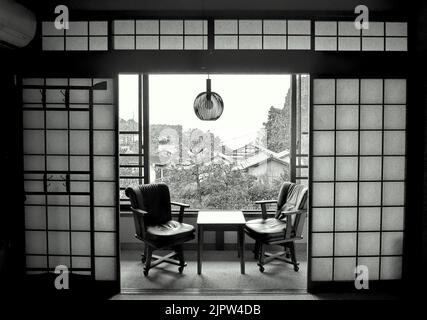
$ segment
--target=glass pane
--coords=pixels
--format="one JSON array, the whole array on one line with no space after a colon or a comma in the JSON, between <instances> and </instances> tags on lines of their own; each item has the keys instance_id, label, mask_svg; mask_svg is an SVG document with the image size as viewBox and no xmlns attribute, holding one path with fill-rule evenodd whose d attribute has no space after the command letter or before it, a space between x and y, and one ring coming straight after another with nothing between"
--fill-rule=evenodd
<instances>
[{"instance_id":1,"label":"glass pane","mask_svg":"<svg viewBox=\"0 0 427 320\"><path fill-rule=\"evenodd\" d=\"M26 253L29 254L45 254L46 252L46 233L43 231L26 231L25 233Z\"/></svg>"},{"instance_id":2,"label":"glass pane","mask_svg":"<svg viewBox=\"0 0 427 320\"><path fill-rule=\"evenodd\" d=\"M384 51L384 38L380 37L364 38L366 37L362 38L362 50L365 51Z\"/></svg>"},{"instance_id":3,"label":"glass pane","mask_svg":"<svg viewBox=\"0 0 427 320\"><path fill-rule=\"evenodd\" d=\"M382 224L382 229L385 230L403 230L404 226L404 208L402 207L384 207L383 209Z\"/></svg>"},{"instance_id":4,"label":"glass pane","mask_svg":"<svg viewBox=\"0 0 427 320\"><path fill-rule=\"evenodd\" d=\"M71 228L74 230L90 230L90 208L88 207L72 207L71 210Z\"/></svg>"},{"instance_id":5,"label":"glass pane","mask_svg":"<svg viewBox=\"0 0 427 320\"><path fill-rule=\"evenodd\" d=\"M88 171L89 169L89 157L81 156L70 156L70 170L77 171Z\"/></svg>"},{"instance_id":6,"label":"glass pane","mask_svg":"<svg viewBox=\"0 0 427 320\"><path fill-rule=\"evenodd\" d=\"M261 34L262 32L262 20L240 20L239 23L239 34Z\"/></svg>"},{"instance_id":7,"label":"glass pane","mask_svg":"<svg viewBox=\"0 0 427 320\"><path fill-rule=\"evenodd\" d=\"M116 258L95 257L95 280L101 281L104 280L115 280L116 278Z\"/></svg>"},{"instance_id":8,"label":"glass pane","mask_svg":"<svg viewBox=\"0 0 427 320\"><path fill-rule=\"evenodd\" d=\"M183 20L161 20L160 23L160 34L183 34Z\"/></svg>"},{"instance_id":9,"label":"glass pane","mask_svg":"<svg viewBox=\"0 0 427 320\"><path fill-rule=\"evenodd\" d=\"M363 155L381 155L382 151L382 132L380 131L364 131L360 132L360 154Z\"/></svg>"},{"instance_id":10,"label":"glass pane","mask_svg":"<svg viewBox=\"0 0 427 320\"><path fill-rule=\"evenodd\" d=\"M352 256L356 254L356 233L336 233L335 236L335 256Z\"/></svg>"},{"instance_id":11,"label":"glass pane","mask_svg":"<svg viewBox=\"0 0 427 320\"><path fill-rule=\"evenodd\" d=\"M115 210L112 208L95 208L95 230L102 231L114 231L115 229Z\"/></svg>"},{"instance_id":12,"label":"glass pane","mask_svg":"<svg viewBox=\"0 0 427 320\"><path fill-rule=\"evenodd\" d=\"M384 128L387 129L405 129L406 127L406 106L404 105L389 105L384 107Z\"/></svg>"},{"instance_id":13,"label":"glass pane","mask_svg":"<svg viewBox=\"0 0 427 320\"><path fill-rule=\"evenodd\" d=\"M64 30L56 28L54 22L52 21L43 21L42 24L42 35L55 35L59 36L64 35Z\"/></svg>"},{"instance_id":14,"label":"glass pane","mask_svg":"<svg viewBox=\"0 0 427 320\"><path fill-rule=\"evenodd\" d=\"M385 88L385 103L388 104L405 104L406 102L406 80L394 79L387 79L384 84Z\"/></svg>"},{"instance_id":15,"label":"glass pane","mask_svg":"<svg viewBox=\"0 0 427 320\"><path fill-rule=\"evenodd\" d=\"M308 36L290 36L289 34L288 39L288 49L292 50L310 50L311 46L311 38Z\"/></svg>"},{"instance_id":16,"label":"glass pane","mask_svg":"<svg viewBox=\"0 0 427 320\"><path fill-rule=\"evenodd\" d=\"M333 206L334 192L334 184L332 183L313 183L313 206Z\"/></svg>"},{"instance_id":17,"label":"glass pane","mask_svg":"<svg viewBox=\"0 0 427 320\"><path fill-rule=\"evenodd\" d=\"M408 49L408 47L407 38L386 38L386 51L407 51Z\"/></svg>"},{"instance_id":18,"label":"glass pane","mask_svg":"<svg viewBox=\"0 0 427 320\"><path fill-rule=\"evenodd\" d=\"M358 104L359 100L359 80L347 79L338 79L337 82L337 103L340 104L340 103L345 104Z\"/></svg>"},{"instance_id":19,"label":"glass pane","mask_svg":"<svg viewBox=\"0 0 427 320\"><path fill-rule=\"evenodd\" d=\"M106 82L107 86L107 90L94 90L93 95L93 102L97 104L113 104L114 102L114 83L112 79L93 79L93 83L94 85L101 82Z\"/></svg>"},{"instance_id":20,"label":"glass pane","mask_svg":"<svg viewBox=\"0 0 427 320\"><path fill-rule=\"evenodd\" d=\"M381 278L382 280L386 280L401 279L402 277L402 258L400 257L381 257Z\"/></svg>"},{"instance_id":21,"label":"glass pane","mask_svg":"<svg viewBox=\"0 0 427 320\"><path fill-rule=\"evenodd\" d=\"M69 232L62 232L50 231L48 233L49 253L52 254L58 254L69 255L70 251L69 240Z\"/></svg>"},{"instance_id":22,"label":"glass pane","mask_svg":"<svg viewBox=\"0 0 427 320\"><path fill-rule=\"evenodd\" d=\"M183 49L183 36L161 36L160 39L160 49L163 50L179 50Z\"/></svg>"},{"instance_id":23,"label":"glass pane","mask_svg":"<svg viewBox=\"0 0 427 320\"><path fill-rule=\"evenodd\" d=\"M337 281L353 281L354 279L354 272L356 265L356 259L354 258L338 258L334 260L334 280Z\"/></svg>"},{"instance_id":24,"label":"glass pane","mask_svg":"<svg viewBox=\"0 0 427 320\"><path fill-rule=\"evenodd\" d=\"M115 20L114 23L113 28L114 26L114 34L133 34L134 32L135 25L133 20Z\"/></svg>"},{"instance_id":25,"label":"glass pane","mask_svg":"<svg viewBox=\"0 0 427 320\"><path fill-rule=\"evenodd\" d=\"M358 132L356 131L344 131L346 132L341 131L343 132L337 132L336 135L336 154L339 155L357 155L358 153ZM362 145L362 141L361 139L361 143Z\"/></svg>"},{"instance_id":26,"label":"glass pane","mask_svg":"<svg viewBox=\"0 0 427 320\"><path fill-rule=\"evenodd\" d=\"M114 49L118 50L122 49L123 50L130 50L135 49L135 37L133 36L114 36Z\"/></svg>"},{"instance_id":27,"label":"glass pane","mask_svg":"<svg viewBox=\"0 0 427 320\"><path fill-rule=\"evenodd\" d=\"M384 174L384 180L404 180L405 178L405 158L403 157L384 157L384 171L383 176Z\"/></svg>"},{"instance_id":28,"label":"glass pane","mask_svg":"<svg viewBox=\"0 0 427 320\"><path fill-rule=\"evenodd\" d=\"M316 21L315 24L315 35L337 35L337 23L333 21Z\"/></svg>"},{"instance_id":29,"label":"glass pane","mask_svg":"<svg viewBox=\"0 0 427 320\"><path fill-rule=\"evenodd\" d=\"M36 128L39 129L43 129L44 127L44 115L43 111L23 111L23 128L26 129L32 129Z\"/></svg>"},{"instance_id":30,"label":"glass pane","mask_svg":"<svg viewBox=\"0 0 427 320\"><path fill-rule=\"evenodd\" d=\"M137 36L136 39L136 49L149 50L159 50L159 36Z\"/></svg>"},{"instance_id":31,"label":"glass pane","mask_svg":"<svg viewBox=\"0 0 427 320\"><path fill-rule=\"evenodd\" d=\"M313 180L316 181L333 181L334 179L334 158L330 157L314 157L313 160Z\"/></svg>"},{"instance_id":32,"label":"glass pane","mask_svg":"<svg viewBox=\"0 0 427 320\"><path fill-rule=\"evenodd\" d=\"M369 28L367 29L362 29L362 35L365 36L384 36L384 22L374 22L370 21L369 24Z\"/></svg>"},{"instance_id":33,"label":"glass pane","mask_svg":"<svg viewBox=\"0 0 427 320\"><path fill-rule=\"evenodd\" d=\"M402 182L384 182L383 185L383 205L394 205L403 206L405 203L405 195L404 190L405 192L404 183Z\"/></svg>"},{"instance_id":34,"label":"glass pane","mask_svg":"<svg viewBox=\"0 0 427 320\"><path fill-rule=\"evenodd\" d=\"M111 182L96 182L94 183L95 189L94 193L95 205L98 206L114 206L115 204L115 183Z\"/></svg>"},{"instance_id":35,"label":"glass pane","mask_svg":"<svg viewBox=\"0 0 427 320\"><path fill-rule=\"evenodd\" d=\"M313 233L312 236L312 255L313 257L318 256L332 256L333 252L333 234L331 233Z\"/></svg>"},{"instance_id":36,"label":"glass pane","mask_svg":"<svg viewBox=\"0 0 427 320\"><path fill-rule=\"evenodd\" d=\"M264 36L263 39L263 49L267 49L271 50L278 49L276 50L282 49L282 50L286 49L286 36Z\"/></svg>"},{"instance_id":37,"label":"glass pane","mask_svg":"<svg viewBox=\"0 0 427 320\"><path fill-rule=\"evenodd\" d=\"M359 119L359 113L358 106L356 105L338 105L336 111L337 109L336 120L336 128L339 129L358 129Z\"/></svg>"},{"instance_id":38,"label":"glass pane","mask_svg":"<svg viewBox=\"0 0 427 320\"><path fill-rule=\"evenodd\" d=\"M264 20L263 23L264 23L263 30L264 34L286 34L286 20Z\"/></svg>"},{"instance_id":39,"label":"glass pane","mask_svg":"<svg viewBox=\"0 0 427 320\"><path fill-rule=\"evenodd\" d=\"M338 50L343 51L359 51L361 48L361 42L360 38L356 37L339 37L338 42Z\"/></svg>"},{"instance_id":40,"label":"glass pane","mask_svg":"<svg viewBox=\"0 0 427 320\"><path fill-rule=\"evenodd\" d=\"M238 37L236 36L215 36L215 49L237 49L238 47Z\"/></svg>"},{"instance_id":41,"label":"glass pane","mask_svg":"<svg viewBox=\"0 0 427 320\"><path fill-rule=\"evenodd\" d=\"M352 21L340 21L339 23L338 21L339 35L352 36L357 36L361 34L361 30L358 30L356 27L354 22Z\"/></svg>"},{"instance_id":42,"label":"glass pane","mask_svg":"<svg viewBox=\"0 0 427 320\"><path fill-rule=\"evenodd\" d=\"M108 255L113 256L116 254L115 251L115 239L116 235L113 233L111 233L95 232L95 255Z\"/></svg>"},{"instance_id":43,"label":"glass pane","mask_svg":"<svg viewBox=\"0 0 427 320\"><path fill-rule=\"evenodd\" d=\"M315 40L315 50L320 51L336 51L337 49L337 38L335 37L316 37Z\"/></svg>"},{"instance_id":44,"label":"glass pane","mask_svg":"<svg viewBox=\"0 0 427 320\"><path fill-rule=\"evenodd\" d=\"M70 128L73 129L84 129L88 130L89 128L89 113L87 112L80 112L72 111L74 112L70 112Z\"/></svg>"},{"instance_id":45,"label":"glass pane","mask_svg":"<svg viewBox=\"0 0 427 320\"><path fill-rule=\"evenodd\" d=\"M90 21L89 24L89 29L90 35L107 35L108 33L108 25L107 21Z\"/></svg>"},{"instance_id":46,"label":"glass pane","mask_svg":"<svg viewBox=\"0 0 427 320\"><path fill-rule=\"evenodd\" d=\"M314 132L313 135L313 154L316 155L333 155L335 147L334 142L334 133L332 132Z\"/></svg>"},{"instance_id":47,"label":"glass pane","mask_svg":"<svg viewBox=\"0 0 427 320\"><path fill-rule=\"evenodd\" d=\"M87 35L88 33L88 22L84 21L70 21L69 24L69 29L66 30L66 34L67 36L72 35Z\"/></svg>"},{"instance_id":48,"label":"glass pane","mask_svg":"<svg viewBox=\"0 0 427 320\"><path fill-rule=\"evenodd\" d=\"M114 157L94 157L94 179L97 180L114 180L115 178L115 161Z\"/></svg>"},{"instance_id":49,"label":"glass pane","mask_svg":"<svg viewBox=\"0 0 427 320\"><path fill-rule=\"evenodd\" d=\"M43 154L45 153L44 138L44 132L41 130L24 130L23 135L24 140L24 144L23 148L25 154Z\"/></svg>"},{"instance_id":50,"label":"glass pane","mask_svg":"<svg viewBox=\"0 0 427 320\"><path fill-rule=\"evenodd\" d=\"M361 255L379 255L380 251L380 233L376 233L371 232L367 233L360 233L359 235L358 250L358 254Z\"/></svg>"},{"instance_id":51,"label":"glass pane","mask_svg":"<svg viewBox=\"0 0 427 320\"><path fill-rule=\"evenodd\" d=\"M206 36L185 36L184 39L184 49L189 50L198 50L207 49L207 44L206 40L207 40Z\"/></svg>"},{"instance_id":52,"label":"glass pane","mask_svg":"<svg viewBox=\"0 0 427 320\"><path fill-rule=\"evenodd\" d=\"M239 49L262 49L262 36L240 36L239 39Z\"/></svg>"},{"instance_id":53,"label":"glass pane","mask_svg":"<svg viewBox=\"0 0 427 320\"><path fill-rule=\"evenodd\" d=\"M66 50L88 50L88 37L67 37L66 40Z\"/></svg>"},{"instance_id":54,"label":"glass pane","mask_svg":"<svg viewBox=\"0 0 427 320\"><path fill-rule=\"evenodd\" d=\"M136 23L136 33L139 34L150 34L152 35L159 34L159 21L157 20L137 20Z\"/></svg>"},{"instance_id":55,"label":"glass pane","mask_svg":"<svg viewBox=\"0 0 427 320\"><path fill-rule=\"evenodd\" d=\"M358 265L363 265L367 267L368 267L369 277L370 280L378 280L379 278L379 258L377 257L359 257L358 260Z\"/></svg>"},{"instance_id":56,"label":"glass pane","mask_svg":"<svg viewBox=\"0 0 427 320\"><path fill-rule=\"evenodd\" d=\"M363 206L371 206L380 205L381 203L381 183L377 182L363 182L359 184L359 204Z\"/></svg>"},{"instance_id":57,"label":"glass pane","mask_svg":"<svg viewBox=\"0 0 427 320\"><path fill-rule=\"evenodd\" d=\"M380 105L361 105L360 108L360 125L361 129L382 129L382 117L383 107Z\"/></svg>"},{"instance_id":58,"label":"glass pane","mask_svg":"<svg viewBox=\"0 0 427 320\"><path fill-rule=\"evenodd\" d=\"M407 23L397 22L386 22L386 36L407 36Z\"/></svg>"},{"instance_id":59,"label":"glass pane","mask_svg":"<svg viewBox=\"0 0 427 320\"><path fill-rule=\"evenodd\" d=\"M71 233L72 249L72 254L77 255L90 255L90 245L91 241L89 232L73 232Z\"/></svg>"},{"instance_id":60,"label":"glass pane","mask_svg":"<svg viewBox=\"0 0 427 320\"><path fill-rule=\"evenodd\" d=\"M25 209L25 227L28 229L45 229L46 223L46 216L45 207L41 206L26 206Z\"/></svg>"},{"instance_id":61,"label":"glass pane","mask_svg":"<svg viewBox=\"0 0 427 320\"><path fill-rule=\"evenodd\" d=\"M335 102L335 80L331 79L315 79L314 81L313 104L334 104Z\"/></svg>"},{"instance_id":62,"label":"glass pane","mask_svg":"<svg viewBox=\"0 0 427 320\"><path fill-rule=\"evenodd\" d=\"M50 206L52 207L48 207L48 229L64 230L69 229L69 208L67 207L54 207Z\"/></svg>"},{"instance_id":63,"label":"glass pane","mask_svg":"<svg viewBox=\"0 0 427 320\"><path fill-rule=\"evenodd\" d=\"M356 157L337 157L336 160L337 161L336 166L336 180L349 181L356 181L358 178L358 158Z\"/></svg>"},{"instance_id":64,"label":"glass pane","mask_svg":"<svg viewBox=\"0 0 427 320\"><path fill-rule=\"evenodd\" d=\"M47 142L47 154L68 154L68 131L62 130L52 130L46 132Z\"/></svg>"},{"instance_id":65,"label":"glass pane","mask_svg":"<svg viewBox=\"0 0 427 320\"><path fill-rule=\"evenodd\" d=\"M313 232L320 231L331 231L333 230L334 220L334 213L332 208L313 208L312 211L312 228Z\"/></svg>"},{"instance_id":66,"label":"glass pane","mask_svg":"<svg viewBox=\"0 0 427 320\"><path fill-rule=\"evenodd\" d=\"M379 157L360 157L360 180L369 180L373 181L382 179L381 178L381 158Z\"/></svg>"},{"instance_id":67,"label":"glass pane","mask_svg":"<svg viewBox=\"0 0 427 320\"><path fill-rule=\"evenodd\" d=\"M403 242L403 232L383 232L382 235L382 246L381 250L383 255L400 255L402 254Z\"/></svg>"},{"instance_id":68,"label":"glass pane","mask_svg":"<svg viewBox=\"0 0 427 320\"><path fill-rule=\"evenodd\" d=\"M335 230L338 231L356 231L357 229L357 209L355 208L336 208L335 211Z\"/></svg>"},{"instance_id":69,"label":"glass pane","mask_svg":"<svg viewBox=\"0 0 427 320\"><path fill-rule=\"evenodd\" d=\"M288 20L288 34L310 34L311 32L311 22L307 20Z\"/></svg>"},{"instance_id":70,"label":"glass pane","mask_svg":"<svg viewBox=\"0 0 427 320\"><path fill-rule=\"evenodd\" d=\"M353 206L357 205L357 183L336 183L336 195L335 204L338 206Z\"/></svg>"},{"instance_id":71,"label":"glass pane","mask_svg":"<svg viewBox=\"0 0 427 320\"><path fill-rule=\"evenodd\" d=\"M63 37L43 37L42 40L42 50L47 51L63 51L65 46Z\"/></svg>"},{"instance_id":72,"label":"glass pane","mask_svg":"<svg viewBox=\"0 0 427 320\"><path fill-rule=\"evenodd\" d=\"M94 51L104 51L108 50L108 38L106 37L90 37L89 40L89 50Z\"/></svg>"},{"instance_id":73,"label":"glass pane","mask_svg":"<svg viewBox=\"0 0 427 320\"><path fill-rule=\"evenodd\" d=\"M394 132L395 131L385 131L384 134L384 154L387 155L405 155L406 145L406 140L405 133L403 130L402 132L398 131Z\"/></svg>"},{"instance_id":74,"label":"glass pane","mask_svg":"<svg viewBox=\"0 0 427 320\"><path fill-rule=\"evenodd\" d=\"M139 94L138 85L139 83L137 74L120 74L119 77L119 127L120 131L138 131L138 125L139 111L138 107L139 99ZM102 121L102 123L106 124L113 121L112 112L108 113L104 111L106 109L95 109L96 114L103 115L101 119L106 119L106 121Z\"/></svg>"},{"instance_id":75,"label":"glass pane","mask_svg":"<svg viewBox=\"0 0 427 320\"><path fill-rule=\"evenodd\" d=\"M67 112L59 111L47 111L46 114L46 128L50 129L54 128L55 129L67 129L68 127L68 117Z\"/></svg>"},{"instance_id":76,"label":"glass pane","mask_svg":"<svg viewBox=\"0 0 427 320\"><path fill-rule=\"evenodd\" d=\"M80 154L84 155L88 155L90 152L89 132L87 131L71 131L70 134L70 153L75 155Z\"/></svg>"},{"instance_id":77,"label":"glass pane","mask_svg":"<svg viewBox=\"0 0 427 320\"><path fill-rule=\"evenodd\" d=\"M215 20L215 34L237 34L238 27L237 26L237 20Z\"/></svg>"},{"instance_id":78,"label":"glass pane","mask_svg":"<svg viewBox=\"0 0 427 320\"><path fill-rule=\"evenodd\" d=\"M335 107L333 106L321 105L323 106L314 106L313 115L313 129L316 130L322 130L327 129L331 130L335 129Z\"/></svg>"},{"instance_id":79,"label":"glass pane","mask_svg":"<svg viewBox=\"0 0 427 320\"><path fill-rule=\"evenodd\" d=\"M332 279L332 269L333 259L329 258L313 258L312 261L311 277L313 281L331 281Z\"/></svg>"},{"instance_id":80,"label":"glass pane","mask_svg":"<svg viewBox=\"0 0 427 320\"><path fill-rule=\"evenodd\" d=\"M97 155L114 155L115 153L115 134L114 132L106 131L97 131L95 132L94 133L94 154Z\"/></svg>"}]
</instances>

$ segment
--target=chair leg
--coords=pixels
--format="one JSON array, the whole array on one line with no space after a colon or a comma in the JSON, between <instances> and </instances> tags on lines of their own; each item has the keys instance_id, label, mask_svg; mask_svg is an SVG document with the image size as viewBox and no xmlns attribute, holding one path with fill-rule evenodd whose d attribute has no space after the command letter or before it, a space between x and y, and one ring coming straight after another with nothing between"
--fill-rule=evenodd
<instances>
[{"instance_id":1,"label":"chair leg","mask_svg":"<svg viewBox=\"0 0 427 320\"><path fill-rule=\"evenodd\" d=\"M292 261L294 266L294 270L297 271L299 270L299 263L297 261L296 257L295 246L294 242L291 242L289 246L290 250L291 260Z\"/></svg>"},{"instance_id":2,"label":"chair leg","mask_svg":"<svg viewBox=\"0 0 427 320\"><path fill-rule=\"evenodd\" d=\"M147 251L148 245L144 243L144 251L142 255L141 253L141 261L144 265L145 264L147 255Z\"/></svg>"},{"instance_id":3,"label":"chair leg","mask_svg":"<svg viewBox=\"0 0 427 320\"><path fill-rule=\"evenodd\" d=\"M143 271L144 275L147 276L151 265L151 261L152 257L153 249L151 246L147 245L146 246L146 258L145 265Z\"/></svg>"},{"instance_id":4,"label":"chair leg","mask_svg":"<svg viewBox=\"0 0 427 320\"><path fill-rule=\"evenodd\" d=\"M260 272L264 272L265 270L264 266L265 248L264 244L260 242L259 245L258 263L259 268Z\"/></svg>"},{"instance_id":5,"label":"chair leg","mask_svg":"<svg viewBox=\"0 0 427 320\"><path fill-rule=\"evenodd\" d=\"M177 246L176 249L177 255L180 265L178 271L179 269L179 273L182 273L184 268L187 264L186 265L183 252L183 248L181 244L180 246Z\"/></svg>"},{"instance_id":6,"label":"chair leg","mask_svg":"<svg viewBox=\"0 0 427 320\"><path fill-rule=\"evenodd\" d=\"M254 255L254 259L258 260L259 254L259 250L260 250L259 246L260 244L258 240L257 242L256 240L254 249L253 251Z\"/></svg>"}]
</instances>

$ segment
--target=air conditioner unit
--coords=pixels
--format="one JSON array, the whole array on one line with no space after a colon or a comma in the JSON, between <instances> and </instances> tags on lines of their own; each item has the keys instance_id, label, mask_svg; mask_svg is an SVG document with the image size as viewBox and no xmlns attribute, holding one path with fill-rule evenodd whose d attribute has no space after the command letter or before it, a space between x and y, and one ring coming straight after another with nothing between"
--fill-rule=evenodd
<instances>
[{"instance_id":1,"label":"air conditioner unit","mask_svg":"<svg viewBox=\"0 0 427 320\"><path fill-rule=\"evenodd\" d=\"M0 46L12 48L20 48L26 46L34 37L36 29L36 19L34 14L28 9L12 0L0 0Z\"/></svg>"}]
</instances>

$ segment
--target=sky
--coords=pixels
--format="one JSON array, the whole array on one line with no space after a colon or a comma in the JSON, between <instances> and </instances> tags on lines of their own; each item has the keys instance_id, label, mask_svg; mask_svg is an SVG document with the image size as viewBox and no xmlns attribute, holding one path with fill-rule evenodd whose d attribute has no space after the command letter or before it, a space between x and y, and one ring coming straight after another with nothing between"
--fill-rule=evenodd
<instances>
[{"instance_id":1,"label":"sky","mask_svg":"<svg viewBox=\"0 0 427 320\"><path fill-rule=\"evenodd\" d=\"M195 97L201 92L206 91L206 83L207 75L202 74L194 75L183 75L163 74L163 75L149 75L149 84L150 124L157 124L182 125L185 130L191 128L198 128L204 131L210 131L221 138L228 147L238 147L254 140L263 123L267 120L267 112L270 107L283 108L287 91L290 85L290 75L209 75L212 82L212 90L220 95L224 102L224 112L217 121L203 121L198 119L194 112L193 105ZM119 97L120 117L126 119L137 118L137 75L120 75Z\"/></svg>"}]
</instances>

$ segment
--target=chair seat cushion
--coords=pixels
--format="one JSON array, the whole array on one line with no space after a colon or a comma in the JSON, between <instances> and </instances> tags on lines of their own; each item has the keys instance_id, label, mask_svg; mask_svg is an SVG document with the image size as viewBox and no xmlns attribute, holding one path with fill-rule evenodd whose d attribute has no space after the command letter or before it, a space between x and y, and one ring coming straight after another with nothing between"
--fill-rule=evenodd
<instances>
[{"instance_id":1,"label":"chair seat cushion","mask_svg":"<svg viewBox=\"0 0 427 320\"><path fill-rule=\"evenodd\" d=\"M282 239L284 238L284 234L286 227L286 222L275 218L269 218L267 219L259 219L251 220L246 223L245 228L246 232L251 236L256 238L265 240Z\"/></svg>"},{"instance_id":2,"label":"chair seat cushion","mask_svg":"<svg viewBox=\"0 0 427 320\"><path fill-rule=\"evenodd\" d=\"M181 223L177 221L170 220L166 223L159 225L147 226L147 236L148 240L155 241L160 241L162 242L166 241L171 243L175 242L179 239L186 239L194 236L194 227L191 225L185 223Z\"/></svg>"}]
</instances>

